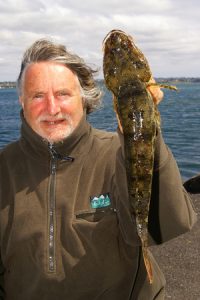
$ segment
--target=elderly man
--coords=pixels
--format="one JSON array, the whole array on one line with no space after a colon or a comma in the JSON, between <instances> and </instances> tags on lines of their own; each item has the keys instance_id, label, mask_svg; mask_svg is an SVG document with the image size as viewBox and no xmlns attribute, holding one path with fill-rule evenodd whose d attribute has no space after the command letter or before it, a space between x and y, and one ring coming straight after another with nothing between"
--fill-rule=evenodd
<instances>
[{"instance_id":1,"label":"elderly man","mask_svg":"<svg viewBox=\"0 0 200 300\"><path fill-rule=\"evenodd\" d=\"M18 82L19 99L22 107L21 117L22 121L21 137L18 141L7 146L0 154L0 201L1 263L0 268L1 280L0 299L15 300L67 300L119 300L138 299L143 300L164 299L165 278L151 255L151 260L153 271L153 283L149 284L141 251L141 245L137 235L134 217L130 213L125 170L120 141L118 134L105 132L92 128L85 116L97 108L100 102L101 94L93 79L93 71L76 55L68 52L64 46L55 44L47 40L38 40L24 54ZM149 232L152 243L161 243L189 230L195 221L196 217L187 194L182 186L180 175L175 160L164 142L159 132L156 142L152 198L149 216ZM159 101L160 91L154 87L151 91L155 101Z\"/></svg>"}]
</instances>

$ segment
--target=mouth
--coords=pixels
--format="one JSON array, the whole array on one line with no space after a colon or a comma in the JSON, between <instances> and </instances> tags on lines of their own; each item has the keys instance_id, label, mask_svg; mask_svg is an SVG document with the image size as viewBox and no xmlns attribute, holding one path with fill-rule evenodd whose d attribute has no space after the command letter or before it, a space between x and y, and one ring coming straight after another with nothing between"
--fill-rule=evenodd
<instances>
[{"instance_id":1,"label":"mouth","mask_svg":"<svg viewBox=\"0 0 200 300\"><path fill-rule=\"evenodd\" d=\"M55 120L43 120L42 123L46 126L50 126L65 125L66 123L66 119L59 119Z\"/></svg>"}]
</instances>

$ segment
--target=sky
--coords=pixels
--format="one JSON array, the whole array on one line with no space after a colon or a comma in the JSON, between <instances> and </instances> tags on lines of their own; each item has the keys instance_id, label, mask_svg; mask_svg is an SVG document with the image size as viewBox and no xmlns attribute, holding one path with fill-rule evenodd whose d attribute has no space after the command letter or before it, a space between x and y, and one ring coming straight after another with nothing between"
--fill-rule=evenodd
<instances>
[{"instance_id":1,"label":"sky","mask_svg":"<svg viewBox=\"0 0 200 300\"><path fill-rule=\"evenodd\" d=\"M0 0L0 81L15 81L18 75L21 61L24 51L36 40L42 38L48 38L58 43L64 44L69 50L79 55L91 66L99 69L99 76L101 79L102 73L102 61L103 57L102 46L102 41L109 31L113 29L119 29L124 31L133 37L136 44L142 51L148 60L154 77L200 77L200 4L199 0L83 0L5 0Z\"/></svg>"}]
</instances>

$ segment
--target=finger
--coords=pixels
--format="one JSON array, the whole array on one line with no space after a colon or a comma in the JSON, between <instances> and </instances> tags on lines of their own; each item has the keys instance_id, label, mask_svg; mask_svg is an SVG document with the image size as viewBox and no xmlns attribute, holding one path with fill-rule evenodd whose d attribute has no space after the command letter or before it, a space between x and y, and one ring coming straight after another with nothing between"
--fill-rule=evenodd
<instances>
[{"instance_id":1,"label":"finger","mask_svg":"<svg viewBox=\"0 0 200 300\"><path fill-rule=\"evenodd\" d=\"M151 95L155 104L157 105L162 101L164 94L162 90L161 91L160 87L156 86L148 86L148 88L147 88Z\"/></svg>"}]
</instances>

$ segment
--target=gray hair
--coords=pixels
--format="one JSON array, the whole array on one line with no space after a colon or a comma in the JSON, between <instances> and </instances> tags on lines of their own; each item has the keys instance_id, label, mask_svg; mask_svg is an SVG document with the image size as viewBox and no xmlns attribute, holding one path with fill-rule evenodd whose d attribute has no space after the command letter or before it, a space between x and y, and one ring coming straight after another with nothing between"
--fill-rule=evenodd
<instances>
[{"instance_id":1,"label":"gray hair","mask_svg":"<svg viewBox=\"0 0 200 300\"><path fill-rule=\"evenodd\" d=\"M63 45L56 44L49 40L45 39L41 39L34 42L25 52L22 60L20 73L17 80L17 86L18 92L21 96L22 91L23 81L23 76L28 65L38 62L45 61L51 61L59 63L64 65L72 71L77 77L79 81L81 89L84 99L84 106L86 109L87 115L101 106L102 93L99 87L96 83L94 79L93 74L97 72L97 70L94 70L87 65L82 58L77 55L66 50L65 46Z\"/></svg>"}]
</instances>

